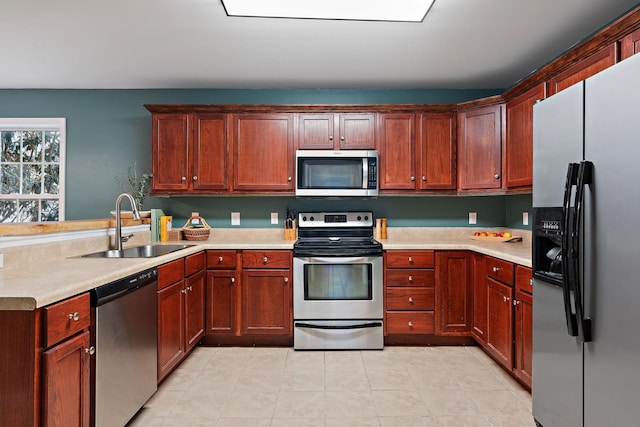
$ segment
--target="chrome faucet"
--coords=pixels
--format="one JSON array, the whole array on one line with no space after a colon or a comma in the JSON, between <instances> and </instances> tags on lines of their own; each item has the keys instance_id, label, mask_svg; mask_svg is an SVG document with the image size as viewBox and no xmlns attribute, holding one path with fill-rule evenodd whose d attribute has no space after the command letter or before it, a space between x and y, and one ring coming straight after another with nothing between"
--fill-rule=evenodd
<instances>
[{"instance_id":1,"label":"chrome faucet","mask_svg":"<svg viewBox=\"0 0 640 427\"><path fill-rule=\"evenodd\" d=\"M127 193L123 193L118 196L116 203L116 217L115 238L116 250L122 251L122 245L123 241L127 241L132 235L124 238L124 240L122 236L121 213L121 203L124 198L128 198L130 202L134 219L139 221L140 215L136 204L131 194Z\"/></svg>"}]
</instances>

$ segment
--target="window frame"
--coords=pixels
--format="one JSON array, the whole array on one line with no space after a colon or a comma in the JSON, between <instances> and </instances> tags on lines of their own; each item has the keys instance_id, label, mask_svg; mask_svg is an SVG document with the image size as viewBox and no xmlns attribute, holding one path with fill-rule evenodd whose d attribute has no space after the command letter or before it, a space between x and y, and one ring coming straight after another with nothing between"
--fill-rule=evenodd
<instances>
[{"instance_id":1,"label":"window frame","mask_svg":"<svg viewBox=\"0 0 640 427\"><path fill-rule=\"evenodd\" d=\"M0 131L15 130L31 130L58 131L60 134L60 158L59 167L58 194L52 194L24 195L15 193L9 194L0 194L0 200L17 200L15 199L29 200L58 199L58 222L65 220L66 211L65 207L66 191L66 118L42 118L38 117L28 118L10 118L0 117ZM15 224L28 223L30 222L3 223L6 224ZM57 221L45 221L45 223L52 223Z\"/></svg>"}]
</instances>

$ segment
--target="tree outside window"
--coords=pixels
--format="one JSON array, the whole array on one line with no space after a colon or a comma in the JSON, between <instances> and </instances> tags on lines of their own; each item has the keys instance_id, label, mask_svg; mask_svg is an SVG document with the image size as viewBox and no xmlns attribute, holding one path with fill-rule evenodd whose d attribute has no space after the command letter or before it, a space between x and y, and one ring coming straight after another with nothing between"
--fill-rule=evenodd
<instances>
[{"instance_id":1,"label":"tree outside window","mask_svg":"<svg viewBox=\"0 0 640 427\"><path fill-rule=\"evenodd\" d=\"M54 118L4 119L0 118L0 223L25 222L44 222L64 220L64 171L66 120L62 118Z\"/></svg>"}]
</instances>

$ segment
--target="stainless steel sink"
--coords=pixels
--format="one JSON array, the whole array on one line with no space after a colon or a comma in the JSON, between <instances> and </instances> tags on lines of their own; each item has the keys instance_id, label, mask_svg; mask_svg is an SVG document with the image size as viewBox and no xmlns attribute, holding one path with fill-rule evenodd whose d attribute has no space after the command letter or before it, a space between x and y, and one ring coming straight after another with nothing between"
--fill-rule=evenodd
<instances>
[{"instance_id":1,"label":"stainless steel sink","mask_svg":"<svg viewBox=\"0 0 640 427\"><path fill-rule=\"evenodd\" d=\"M110 250L83 255L82 257L103 258L152 258L191 247L195 245L182 244L160 245L149 244L141 246L127 248L122 250Z\"/></svg>"}]
</instances>

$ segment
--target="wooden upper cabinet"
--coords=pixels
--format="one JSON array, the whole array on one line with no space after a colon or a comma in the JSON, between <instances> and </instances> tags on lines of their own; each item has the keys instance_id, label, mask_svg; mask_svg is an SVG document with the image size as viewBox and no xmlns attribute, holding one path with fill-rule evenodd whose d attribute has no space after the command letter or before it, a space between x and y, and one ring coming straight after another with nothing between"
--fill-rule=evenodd
<instances>
[{"instance_id":1,"label":"wooden upper cabinet","mask_svg":"<svg viewBox=\"0 0 640 427\"><path fill-rule=\"evenodd\" d=\"M192 172L189 177L193 190L224 190L229 189L228 175L229 169L229 161L228 114L195 114L192 121L193 131L192 148L190 152L192 156Z\"/></svg>"},{"instance_id":2,"label":"wooden upper cabinet","mask_svg":"<svg viewBox=\"0 0 640 427\"><path fill-rule=\"evenodd\" d=\"M334 119L333 114L328 113L326 114L298 114L298 148L303 149L326 149L330 150L334 148Z\"/></svg>"},{"instance_id":3,"label":"wooden upper cabinet","mask_svg":"<svg viewBox=\"0 0 640 427\"><path fill-rule=\"evenodd\" d=\"M153 175L152 184L153 190L188 190L188 184L187 178L188 170L189 119L187 114L158 113L152 116L152 171Z\"/></svg>"},{"instance_id":4,"label":"wooden upper cabinet","mask_svg":"<svg viewBox=\"0 0 640 427\"><path fill-rule=\"evenodd\" d=\"M533 106L537 100L544 99L545 95L545 84L542 83L510 101L506 105L506 169L505 176L507 188L519 187L532 185L533 139Z\"/></svg>"},{"instance_id":5,"label":"wooden upper cabinet","mask_svg":"<svg viewBox=\"0 0 640 427\"><path fill-rule=\"evenodd\" d=\"M640 53L640 29L638 29L633 32L629 34L621 40L620 45L620 54L621 60L625 59L638 53Z\"/></svg>"},{"instance_id":6,"label":"wooden upper cabinet","mask_svg":"<svg viewBox=\"0 0 640 427\"><path fill-rule=\"evenodd\" d=\"M375 149L375 113L299 113L298 118L298 149L304 149Z\"/></svg>"},{"instance_id":7,"label":"wooden upper cabinet","mask_svg":"<svg viewBox=\"0 0 640 427\"><path fill-rule=\"evenodd\" d=\"M492 105L462 112L458 116L458 164L459 190L494 189L502 188L501 175L502 151L502 105Z\"/></svg>"},{"instance_id":8,"label":"wooden upper cabinet","mask_svg":"<svg viewBox=\"0 0 640 427\"><path fill-rule=\"evenodd\" d=\"M440 189L456 189L456 115L452 113L428 113L420 115L420 122L417 155L418 153L417 163L419 188L423 190Z\"/></svg>"},{"instance_id":9,"label":"wooden upper cabinet","mask_svg":"<svg viewBox=\"0 0 640 427\"><path fill-rule=\"evenodd\" d=\"M274 113L272 114L242 114L234 115L233 124L234 181L233 186L234 190L262 191L294 191L294 138L293 115L286 113Z\"/></svg>"},{"instance_id":10,"label":"wooden upper cabinet","mask_svg":"<svg viewBox=\"0 0 640 427\"><path fill-rule=\"evenodd\" d=\"M415 114L389 114L378 114L377 146L380 161L379 176L379 189L384 190L412 190L416 189L415 164Z\"/></svg>"},{"instance_id":11,"label":"wooden upper cabinet","mask_svg":"<svg viewBox=\"0 0 640 427\"><path fill-rule=\"evenodd\" d=\"M617 43L612 43L611 45L576 63L557 75L549 79L548 84L548 95L551 96L569 87L578 82L582 81L615 64L617 60Z\"/></svg>"}]
</instances>

